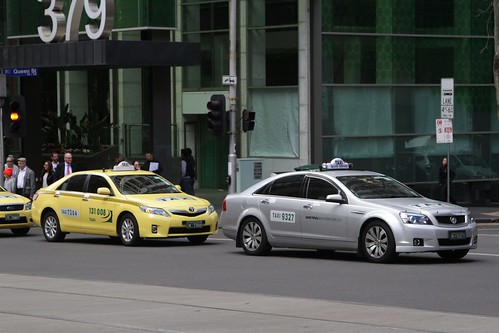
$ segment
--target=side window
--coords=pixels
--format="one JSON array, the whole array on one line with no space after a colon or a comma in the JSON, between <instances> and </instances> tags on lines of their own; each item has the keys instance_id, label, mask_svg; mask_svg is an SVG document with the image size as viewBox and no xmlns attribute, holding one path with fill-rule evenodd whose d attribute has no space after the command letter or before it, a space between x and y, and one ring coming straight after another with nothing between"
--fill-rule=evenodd
<instances>
[{"instance_id":1,"label":"side window","mask_svg":"<svg viewBox=\"0 0 499 333\"><path fill-rule=\"evenodd\" d=\"M87 192L92 193L97 193L97 189L100 187L105 187L111 189L111 188L107 181L104 177L93 175L89 177L90 178Z\"/></svg>"},{"instance_id":2,"label":"side window","mask_svg":"<svg viewBox=\"0 0 499 333\"><path fill-rule=\"evenodd\" d=\"M301 193L304 175L293 175L291 176L285 177L275 180L272 184L270 189L269 194L274 195L293 197L301 197Z\"/></svg>"},{"instance_id":3,"label":"side window","mask_svg":"<svg viewBox=\"0 0 499 333\"><path fill-rule=\"evenodd\" d=\"M59 186L58 190L68 191L83 192L85 181L87 177L87 175L77 175L72 177L71 177L64 182L61 186Z\"/></svg>"},{"instance_id":4,"label":"side window","mask_svg":"<svg viewBox=\"0 0 499 333\"><path fill-rule=\"evenodd\" d=\"M333 185L325 180L316 178L310 178L307 191L306 197L310 199L325 200L327 195L334 194L338 194L338 189Z\"/></svg>"}]
</instances>

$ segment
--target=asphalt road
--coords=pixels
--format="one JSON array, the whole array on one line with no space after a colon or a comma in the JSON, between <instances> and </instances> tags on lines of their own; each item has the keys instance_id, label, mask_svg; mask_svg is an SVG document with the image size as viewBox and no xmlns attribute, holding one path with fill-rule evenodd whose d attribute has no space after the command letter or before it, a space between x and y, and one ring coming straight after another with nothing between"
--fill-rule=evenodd
<instances>
[{"instance_id":1,"label":"asphalt road","mask_svg":"<svg viewBox=\"0 0 499 333\"><path fill-rule=\"evenodd\" d=\"M186 298L213 305L228 295L243 295L249 302L241 304L255 304L254 297L264 297L265 302L250 311L260 322L258 311L274 311L286 304L295 304L290 311L315 309L315 318L306 329L305 319L287 312L276 314L275 323L269 324L275 332L305 331L318 332L330 329L331 313L322 318L315 307L326 302L331 310L335 304L342 312L342 320L333 320L336 325L352 324L345 331L385 331L389 328L430 332L458 332L467 327L455 319L474 315L469 321L471 326L479 318L481 323L494 322L475 331L485 332L499 324L499 292L496 286L499 263L499 226L495 224L480 225L479 247L458 263L445 263L435 254L401 255L394 264L372 264L358 258L354 254L338 252L330 255L322 255L314 251L275 249L269 257L248 257L229 240L220 235L209 239L205 245L194 246L182 239L146 241L142 246L133 248L125 247L110 238L81 235L68 235L63 243L46 243L39 228L32 229L27 237L13 237L8 229L0 231L0 322L9 323L1 317L22 317L33 318L32 313L14 309L13 304L23 309L35 299L62 294L87 298L96 296L83 293L82 286L96 285L86 291L99 295L117 289L124 293L131 285L141 296L143 292L174 295L180 291L182 295L176 305L181 304L191 316L192 326L179 325L185 332L218 331L201 325L203 316L197 318ZM447 327L418 326L432 324L418 319L407 326L384 322L399 310L404 309L403 317L433 311L431 316L450 314ZM229 321L217 327L236 328L243 332L252 331L252 326L233 326L236 322L245 323L242 312L221 317ZM33 317L86 325L99 321L95 319L71 319L61 314L60 320L55 313L39 314ZM174 330L137 329L131 324L126 328L120 326L98 326L98 332L137 331L169 332ZM378 315L365 326L363 313L375 306ZM363 309L352 309L357 315L356 320L345 320L345 309L358 306ZM0 332L16 331L2 329L5 325L0 323ZM5 303L10 297L15 301L10 305ZM436 316L434 322L447 322ZM168 297L170 307L174 298ZM135 293L135 302L141 298ZM18 300L19 293L26 297ZM61 300L71 303L75 300ZM174 323L175 317L168 322Z\"/></svg>"}]
</instances>

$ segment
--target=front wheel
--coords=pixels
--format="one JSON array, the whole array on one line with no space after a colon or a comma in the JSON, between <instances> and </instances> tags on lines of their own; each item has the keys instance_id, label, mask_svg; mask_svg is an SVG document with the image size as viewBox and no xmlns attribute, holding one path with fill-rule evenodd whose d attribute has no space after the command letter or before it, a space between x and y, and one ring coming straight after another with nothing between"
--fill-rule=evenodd
<instances>
[{"instance_id":1,"label":"front wheel","mask_svg":"<svg viewBox=\"0 0 499 333\"><path fill-rule=\"evenodd\" d=\"M467 249L463 250L453 250L437 251L437 254L442 258L449 261L456 261L462 258L468 254L469 250Z\"/></svg>"},{"instance_id":2,"label":"front wheel","mask_svg":"<svg viewBox=\"0 0 499 333\"><path fill-rule=\"evenodd\" d=\"M29 232L30 228L15 228L11 229L12 233L16 236L23 236L27 234Z\"/></svg>"},{"instance_id":3,"label":"front wheel","mask_svg":"<svg viewBox=\"0 0 499 333\"><path fill-rule=\"evenodd\" d=\"M198 235L196 236L188 236L187 238L191 244L198 245L202 244L207 240L208 236L209 235Z\"/></svg>"},{"instance_id":4,"label":"front wheel","mask_svg":"<svg viewBox=\"0 0 499 333\"><path fill-rule=\"evenodd\" d=\"M385 262L390 262L396 257L394 236L387 224L381 221L375 221L370 223L363 231L361 240L362 252L370 262L380 263Z\"/></svg>"},{"instance_id":5,"label":"front wheel","mask_svg":"<svg viewBox=\"0 0 499 333\"><path fill-rule=\"evenodd\" d=\"M122 244L126 246L132 246L137 245L140 241L139 230L138 225L134 216L130 214L125 214L121 219L119 225L118 232L119 238Z\"/></svg>"},{"instance_id":6,"label":"front wheel","mask_svg":"<svg viewBox=\"0 0 499 333\"><path fill-rule=\"evenodd\" d=\"M43 234L46 240L50 242L59 242L64 240L66 233L62 232L60 228L60 225L58 217L54 212L49 212L43 216L41 225L42 225Z\"/></svg>"},{"instance_id":7,"label":"front wheel","mask_svg":"<svg viewBox=\"0 0 499 333\"><path fill-rule=\"evenodd\" d=\"M269 243L263 226L260 221L254 218L251 218L242 222L241 229L239 236L241 244L245 253L249 255L265 255L269 253L272 247Z\"/></svg>"}]
</instances>

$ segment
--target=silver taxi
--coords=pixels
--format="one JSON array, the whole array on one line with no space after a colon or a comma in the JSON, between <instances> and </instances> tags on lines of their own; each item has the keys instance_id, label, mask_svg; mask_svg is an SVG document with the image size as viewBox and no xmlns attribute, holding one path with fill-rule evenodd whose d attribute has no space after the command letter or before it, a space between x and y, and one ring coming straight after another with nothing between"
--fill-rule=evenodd
<instances>
[{"instance_id":1,"label":"silver taxi","mask_svg":"<svg viewBox=\"0 0 499 333\"><path fill-rule=\"evenodd\" d=\"M373 262L390 262L400 253L435 252L444 259L454 261L463 258L469 250L477 248L477 225L467 208L427 198L394 179L376 172L351 170L348 164L339 159L323 165L324 171L302 171L279 174L264 180L240 193L227 195L223 202L220 223L224 236L236 240L236 246L241 247L248 255L263 255L269 253L272 247L303 248L311 249L353 251Z\"/></svg>"}]
</instances>

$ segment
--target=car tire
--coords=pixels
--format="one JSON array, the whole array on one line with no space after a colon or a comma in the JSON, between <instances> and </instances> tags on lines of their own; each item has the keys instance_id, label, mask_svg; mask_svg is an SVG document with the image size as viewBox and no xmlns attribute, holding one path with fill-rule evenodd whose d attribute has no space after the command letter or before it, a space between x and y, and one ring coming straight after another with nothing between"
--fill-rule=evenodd
<instances>
[{"instance_id":1,"label":"car tire","mask_svg":"<svg viewBox=\"0 0 499 333\"><path fill-rule=\"evenodd\" d=\"M265 230L261 222L254 218L250 218L242 222L242 223L239 235L240 239L240 243L245 253L249 255L265 255L269 253L272 248L269 242L268 242Z\"/></svg>"},{"instance_id":2,"label":"car tire","mask_svg":"<svg viewBox=\"0 0 499 333\"><path fill-rule=\"evenodd\" d=\"M448 261L456 261L462 258L467 255L469 251L468 249L463 249L465 250L453 250L437 251L437 254L442 258Z\"/></svg>"},{"instance_id":3,"label":"car tire","mask_svg":"<svg viewBox=\"0 0 499 333\"><path fill-rule=\"evenodd\" d=\"M123 245L128 246L132 246L137 245L140 241L140 237L138 225L136 220L134 216L130 214L125 214L120 220L118 230L118 235L120 240Z\"/></svg>"},{"instance_id":4,"label":"car tire","mask_svg":"<svg viewBox=\"0 0 499 333\"><path fill-rule=\"evenodd\" d=\"M23 236L27 234L29 232L30 228L15 228L11 229L12 233L16 236Z\"/></svg>"},{"instance_id":5,"label":"car tire","mask_svg":"<svg viewBox=\"0 0 499 333\"><path fill-rule=\"evenodd\" d=\"M209 235L198 235L196 236L188 236L187 238L191 244L198 245L202 244L207 240L208 236Z\"/></svg>"},{"instance_id":6,"label":"car tire","mask_svg":"<svg viewBox=\"0 0 499 333\"><path fill-rule=\"evenodd\" d=\"M381 221L373 221L368 224L362 233L361 242L361 247L363 254L367 259L368 261L378 263L384 263L392 261L396 257L394 236L387 224Z\"/></svg>"},{"instance_id":7,"label":"car tire","mask_svg":"<svg viewBox=\"0 0 499 333\"><path fill-rule=\"evenodd\" d=\"M64 240L66 233L61 231L60 226L59 220L57 214L54 212L49 212L43 216L42 221L42 228L43 234L46 240L50 242L59 242Z\"/></svg>"}]
</instances>

